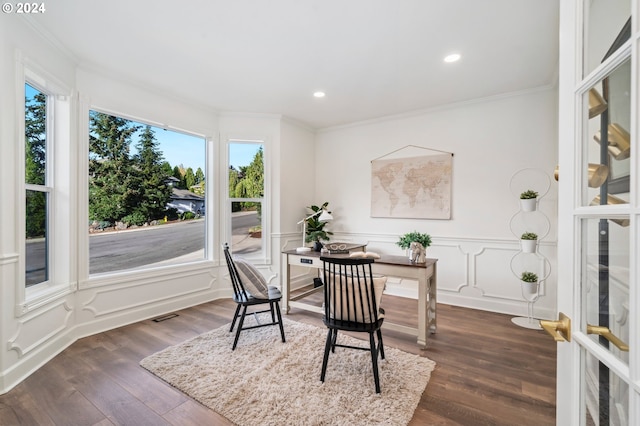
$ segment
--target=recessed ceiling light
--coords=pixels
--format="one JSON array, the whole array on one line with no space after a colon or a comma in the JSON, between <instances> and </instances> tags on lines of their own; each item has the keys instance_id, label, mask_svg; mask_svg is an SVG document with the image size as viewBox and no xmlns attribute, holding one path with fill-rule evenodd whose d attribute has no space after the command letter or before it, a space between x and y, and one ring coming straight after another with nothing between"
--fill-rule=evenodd
<instances>
[{"instance_id":1,"label":"recessed ceiling light","mask_svg":"<svg viewBox=\"0 0 640 426\"><path fill-rule=\"evenodd\" d=\"M318 91L314 92L313 96L317 98L321 98L325 97L325 93L321 91Z\"/></svg>"},{"instance_id":2,"label":"recessed ceiling light","mask_svg":"<svg viewBox=\"0 0 640 426\"><path fill-rule=\"evenodd\" d=\"M445 57L444 60L445 62L450 63L458 61L461 57L461 55L456 53L452 54L451 54Z\"/></svg>"}]
</instances>

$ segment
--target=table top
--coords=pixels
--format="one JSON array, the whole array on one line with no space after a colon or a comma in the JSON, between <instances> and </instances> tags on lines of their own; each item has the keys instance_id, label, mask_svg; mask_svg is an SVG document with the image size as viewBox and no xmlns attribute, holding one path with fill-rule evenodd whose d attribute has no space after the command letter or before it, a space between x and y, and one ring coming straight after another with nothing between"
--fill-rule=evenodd
<instances>
[{"instance_id":1,"label":"table top","mask_svg":"<svg viewBox=\"0 0 640 426\"><path fill-rule=\"evenodd\" d=\"M407 256L400 256L381 254L379 259L374 259L374 263L394 265L410 266L420 268L426 268L436 263L438 259L431 258L427 258L424 263L419 263L411 262ZM318 258L322 256L329 257L337 257L344 258L349 256L349 254L324 254L316 251L298 252L295 249L291 250L282 251L283 254L295 255ZM362 245L357 246L361 247Z\"/></svg>"}]
</instances>

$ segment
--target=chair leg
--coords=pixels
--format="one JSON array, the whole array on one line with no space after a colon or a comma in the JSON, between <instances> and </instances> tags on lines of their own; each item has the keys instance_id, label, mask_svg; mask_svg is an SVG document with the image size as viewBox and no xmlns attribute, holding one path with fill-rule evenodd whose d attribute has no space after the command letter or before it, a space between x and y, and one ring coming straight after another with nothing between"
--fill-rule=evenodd
<instances>
[{"instance_id":1,"label":"chair leg","mask_svg":"<svg viewBox=\"0 0 640 426\"><path fill-rule=\"evenodd\" d=\"M378 369L377 356L378 358L378 352L376 348L373 332L369 333L370 341L370 350L372 359L372 363L374 378L376 393L380 393L380 387Z\"/></svg>"},{"instance_id":2,"label":"chair leg","mask_svg":"<svg viewBox=\"0 0 640 426\"><path fill-rule=\"evenodd\" d=\"M239 311L240 311L241 305L238 304L234 314L230 329L230 332L232 332L234 328L236 321L237 320Z\"/></svg>"},{"instance_id":3,"label":"chair leg","mask_svg":"<svg viewBox=\"0 0 640 426\"><path fill-rule=\"evenodd\" d=\"M278 302L274 303L278 322L281 334L283 344L284 342L285 344L285 336L282 318L281 315L281 311ZM273 307L272 305L272 309L273 311Z\"/></svg>"},{"instance_id":4,"label":"chair leg","mask_svg":"<svg viewBox=\"0 0 640 426\"><path fill-rule=\"evenodd\" d=\"M380 329L378 329L377 332L379 349L381 357L381 359L385 359L384 349L383 342L382 334Z\"/></svg>"},{"instance_id":5,"label":"chair leg","mask_svg":"<svg viewBox=\"0 0 640 426\"><path fill-rule=\"evenodd\" d=\"M236 334L232 348L232 352L236 348L240 333L242 329L243 324L247 309L247 306L243 306L242 314L241 315Z\"/></svg>"},{"instance_id":6,"label":"chair leg","mask_svg":"<svg viewBox=\"0 0 640 426\"><path fill-rule=\"evenodd\" d=\"M274 304L278 302L270 302L270 310L272 321L273 322L275 323Z\"/></svg>"},{"instance_id":7,"label":"chair leg","mask_svg":"<svg viewBox=\"0 0 640 426\"><path fill-rule=\"evenodd\" d=\"M332 347L333 331L334 330L330 329L328 331L323 358L322 368L321 375L321 381L324 382L328 362L329 354L331 347Z\"/></svg>"},{"instance_id":8,"label":"chair leg","mask_svg":"<svg viewBox=\"0 0 640 426\"><path fill-rule=\"evenodd\" d=\"M338 331L337 329L332 329L333 333L331 346L331 350L334 354L335 352L335 347L337 339Z\"/></svg>"}]
</instances>

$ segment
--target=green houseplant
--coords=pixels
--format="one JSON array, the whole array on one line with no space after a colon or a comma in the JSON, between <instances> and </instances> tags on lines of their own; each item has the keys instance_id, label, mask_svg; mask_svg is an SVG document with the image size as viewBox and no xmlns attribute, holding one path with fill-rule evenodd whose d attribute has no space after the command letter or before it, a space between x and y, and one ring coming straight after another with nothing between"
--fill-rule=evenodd
<instances>
[{"instance_id":1,"label":"green houseplant","mask_svg":"<svg viewBox=\"0 0 640 426\"><path fill-rule=\"evenodd\" d=\"M314 242L316 250L320 250L323 241L328 241L333 233L324 229L328 222L323 222L319 220L320 213L324 209L326 210L329 203L325 201L321 206L313 205L306 207L314 213L319 213L307 220L305 242ZM327 210L328 214L332 212Z\"/></svg>"},{"instance_id":2,"label":"green houseplant","mask_svg":"<svg viewBox=\"0 0 640 426\"><path fill-rule=\"evenodd\" d=\"M529 283L537 283L538 281L538 277L536 273L527 271L523 271L521 275L521 281Z\"/></svg>"},{"instance_id":3,"label":"green houseplant","mask_svg":"<svg viewBox=\"0 0 640 426\"><path fill-rule=\"evenodd\" d=\"M535 232L526 232L521 235L521 247L523 252L528 253L532 253L536 251L538 236Z\"/></svg>"},{"instance_id":4,"label":"green houseplant","mask_svg":"<svg viewBox=\"0 0 640 426\"><path fill-rule=\"evenodd\" d=\"M533 190L526 190L520 194L520 202L522 211L528 212L535 211L537 203L538 192Z\"/></svg>"},{"instance_id":5,"label":"green houseplant","mask_svg":"<svg viewBox=\"0 0 640 426\"><path fill-rule=\"evenodd\" d=\"M420 233L416 231L412 231L401 236L399 240L396 244L403 249L408 250L412 242L417 242L421 244L425 249L431 245L431 238L429 234L424 233Z\"/></svg>"},{"instance_id":6,"label":"green houseplant","mask_svg":"<svg viewBox=\"0 0 640 426\"><path fill-rule=\"evenodd\" d=\"M534 199L538 197L538 192L537 192L533 190L526 190L520 194L520 199Z\"/></svg>"},{"instance_id":7,"label":"green houseplant","mask_svg":"<svg viewBox=\"0 0 640 426\"><path fill-rule=\"evenodd\" d=\"M535 272L524 271L521 275L521 281L523 293L527 299L538 293L538 276Z\"/></svg>"}]
</instances>

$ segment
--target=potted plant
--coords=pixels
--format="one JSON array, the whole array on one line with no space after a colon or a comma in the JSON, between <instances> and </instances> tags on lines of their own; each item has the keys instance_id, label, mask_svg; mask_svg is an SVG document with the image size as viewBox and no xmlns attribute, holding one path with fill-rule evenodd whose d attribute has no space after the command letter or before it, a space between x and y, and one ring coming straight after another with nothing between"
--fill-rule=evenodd
<instances>
[{"instance_id":1,"label":"potted plant","mask_svg":"<svg viewBox=\"0 0 640 426\"><path fill-rule=\"evenodd\" d=\"M526 232L521 235L521 243L522 251L526 253L533 253L536 251L538 236L535 232Z\"/></svg>"},{"instance_id":2,"label":"potted plant","mask_svg":"<svg viewBox=\"0 0 640 426\"><path fill-rule=\"evenodd\" d=\"M535 210L537 202L538 192L531 190L526 190L520 194L520 201L522 210L526 212L530 212Z\"/></svg>"},{"instance_id":3,"label":"potted plant","mask_svg":"<svg viewBox=\"0 0 640 426\"><path fill-rule=\"evenodd\" d=\"M401 236L396 244L400 247L408 251L408 255L409 259L413 259L413 253L410 252L411 244L412 242L416 242L422 245L425 250L431 245L431 238L429 234L414 231L405 234Z\"/></svg>"},{"instance_id":4,"label":"potted plant","mask_svg":"<svg viewBox=\"0 0 640 426\"><path fill-rule=\"evenodd\" d=\"M524 271L521 275L521 280L524 291L529 294L533 294L537 293L538 285L538 276L535 272Z\"/></svg>"},{"instance_id":5,"label":"potted plant","mask_svg":"<svg viewBox=\"0 0 640 426\"><path fill-rule=\"evenodd\" d=\"M328 241L333 233L325 230L324 229L328 222L323 222L319 220L320 212L328 207L328 202L324 202L321 206L314 205L306 207L317 214L307 220L305 242L314 242L314 251L320 251L322 247L322 241ZM332 212L327 210L328 214Z\"/></svg>"}]
</instances>

